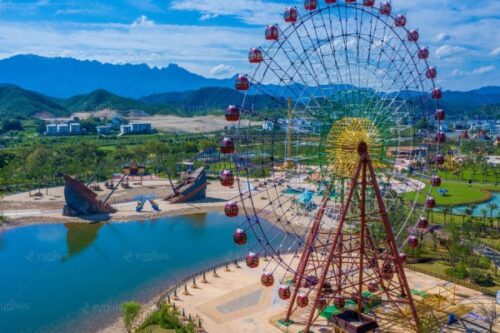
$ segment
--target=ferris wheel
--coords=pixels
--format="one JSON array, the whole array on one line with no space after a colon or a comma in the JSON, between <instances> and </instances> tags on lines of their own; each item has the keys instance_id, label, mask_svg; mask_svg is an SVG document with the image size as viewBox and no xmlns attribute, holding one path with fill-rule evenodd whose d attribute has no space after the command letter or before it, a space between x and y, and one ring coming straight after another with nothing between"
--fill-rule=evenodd
<instances>
[{"instance_id":1,"label":"ferris wheel","mask_svg":"<svg viewBox=\"0 0 500 333\"><path fill-rule=\"evenodd\" d=\"M276 286L279 298L288 302L283 324L300 323L307 331L315 325L322 311L330 305L343 310L349 301L359 311L366 310L366 291L393 306L408 320L399 328L419 331L419 321L402 265L406 257L401 251L417 247L429 224L425 214L436 206L436 200L430 195L432 188L442 184L436 169L445 162L440 149L446 139L439 123L445 119L445 111L438 106L443 93L434 83L438 71L428 63L429 49L419 45L419 32L408 28L407 16L395 13L389 1L376 4L374 0L326 0L321 4L316 0L306 0L303 9L286 8L283 23L266 26L263 46L251 48L247 58L254 67L253 73L236 77L235 88L246 93L241 105L229 106L226 111L226 120L237 123L237 128L221 140L221 151L233 162L220 175L222 185L231 186L236 182L240 192L239 200L228 202L225 209L228 216L246 214L246 221L235 230L234 239L237 244L250 247L246 262L249 267L262 269L262 284L267 287ZM415 131L415 122L424 120L426 128ZM254 233L256 244L248 244L248 233ZM269 261L258 261L263 254Z\"/></svg>"}]
</instances>

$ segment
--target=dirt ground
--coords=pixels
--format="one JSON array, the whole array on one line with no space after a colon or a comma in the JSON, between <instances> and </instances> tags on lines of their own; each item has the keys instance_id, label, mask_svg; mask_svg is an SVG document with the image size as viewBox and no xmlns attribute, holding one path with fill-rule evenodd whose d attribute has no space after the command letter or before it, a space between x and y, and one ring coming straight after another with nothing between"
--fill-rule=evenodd
<instances>
[{"instance_id":1,"label":"dirt ground","mask_svg":"<svg viewBox=\"0 0 500 333\"><path fill-rule=\"evenodd\" d=\"M221 110L221 116L207 115L209 116L181 117L170 115L158 115L150 116L146 115L138 117L125 117L128 121L135 122L150 122L153 128L161 132L178 132L197 133L210 132L224 129L228 124ZM45 119L49 121L68 121L78 116L81 119L86 119L92 116L102 118L112 119L114 117L119 116L119 113L113 110L106 109L101 111L91 112L80 112L72 114L71 117L63 118Z\"/></svg>"},{"instance_id":2,"label":"dirt ground","mask_svg":"<svg viewBox=\"0 0 500 333\"><path fill-rule=\"evenodd\" d=\"M298 333L303 327L299 325L293 325L286 330L278 328L277 321L283 317L288 303L277 298L278 281L270 288L263 287L260 283L260 277L265 267L277 267L276 263L262 262L258 269L250 269L241 262L238 268L231 264L228 271L222 268L217 271L217 277L210 273L205 274L208 282L204 283L202 277L196 278L196 286L188 285L188 293L181 287L177 292L178 299L171 298L171 302L185 310L186 316L190 315L194 318L201 318L203 325L207 332L226 333L277 333L281 332ZM438 279L416 272L407 270L406 274L409 282L410 288L434 294L440 294L443 298L447 298L457 305L467 306L473 311L478 312L478 307L483 304L492 304L493 298L485 296L478 292ZM101 333L126 332L120 320L99 332ZM144 306L140 319L144 318L156 308L155 304L159 297ZM315 333L323 333L332 332L331 328L318 325L312 328ZM442 332L465 332L460 326L444 327ZM284 277L284 271L280 266L274 273L276 278ZM304 317L304 313L299 312L294 319L298 322ZM449 289L455 292L445 294ZM285 261L290 260L285 256Z\"/></svg>"}]
</instances>

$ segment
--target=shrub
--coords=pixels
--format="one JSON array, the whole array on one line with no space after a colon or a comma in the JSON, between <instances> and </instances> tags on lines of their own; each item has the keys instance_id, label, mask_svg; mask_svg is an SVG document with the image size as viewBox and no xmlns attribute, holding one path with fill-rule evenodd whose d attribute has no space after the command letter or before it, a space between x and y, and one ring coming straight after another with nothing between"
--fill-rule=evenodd
<instances>
[{"instance_id":1,"label":"shrub","mask_svg":"<svg viewBox=\"0 0 500 333\"><path fill-rule=\"evenodd\" d=\"M445 270L446 275L459 279L464 279L468 277L469 276L469 272L468 272L466 267L464 263L460 263L454 268L449 268Z\"/></svg>"},{"instance_id":2,"label":"shrub","mask_svg":"<svg viewBox=\"0 0 500 333\"><path fill-rule=\"evenodd\" d=\"M481 286L486 287L490 287L495 285L495 284L492 278L489 274L485 272L480 269L471 269L470 272L470 276L473 282Z\"/></svg>"},{"instance_id":3,"label":"shrub","mask_svg":"<svg viewBox=\"0 0 500 333\"><path fill-rule=\"evenodd\" d=\"M122 305L122 310L124 322L126 327L129 328L132 323L134 319L138 314L141 308L141 305L136 302L132 301L128 302L127 302Z\"/></svg>"}]
</instances>

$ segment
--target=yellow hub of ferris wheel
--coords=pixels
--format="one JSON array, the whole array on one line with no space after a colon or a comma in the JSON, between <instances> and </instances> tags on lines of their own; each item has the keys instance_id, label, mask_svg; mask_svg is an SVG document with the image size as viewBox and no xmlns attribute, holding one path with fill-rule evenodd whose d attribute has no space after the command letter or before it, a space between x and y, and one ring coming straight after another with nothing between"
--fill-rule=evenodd
<instances>
[{"instance_id":1,"label":"yellow hub of ferris wheel","mask_svg":"<svg viewBox=\"0 0 500 333\"><path fill-rule=\"evenodd\" d=\"M375 125L370 120L365 118L345 117L335 122L330 130L327 139L327 148L326 150L331 170L335 176L349 178L353 176L356 167L358 163L359 157L357 150L359 143L364 142L367 144L373 166L376 168L382 166L382 162L380 158L382 154L382 144L379 131Z\"/></svg>"}]
</instances>

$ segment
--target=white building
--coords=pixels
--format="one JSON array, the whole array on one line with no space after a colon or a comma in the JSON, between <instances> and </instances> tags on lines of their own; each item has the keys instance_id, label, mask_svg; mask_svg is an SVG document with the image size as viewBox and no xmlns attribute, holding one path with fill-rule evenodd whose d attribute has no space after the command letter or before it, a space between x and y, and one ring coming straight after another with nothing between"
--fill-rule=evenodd
<instances>
[{"instance_id":1,"label":"white building","mask_svg":"<svg viewBox=\"0 0 500 333\"><path fill-rule=\"evenodd\" d=\"M104 126L96 126L96 130L99 135L103 135L110 134L112 129L112 126L110 125L106 125Z\"/></svg>"},{"instance_id":2,"label":"white building","mask_svg":"<svg viewBox=\"0 0 500 333\"><path fill-rule=\"evenodd\" d=\"M72 122L70 123L69 124L69 132L72 134L80 134L81 132L81 127L80 123Z\"/></svg>"},{"instance_id":3,"label":"white building","mask_svg":"<svg viewBox=\"0 0 500 333\"><path fill-rule=\"evenodd\" d=\"M152 127L151 123L131 123L127 125L121 125L120 128L120 133L123 134L132 134L145 133L149 133L152 131Z\"/></svg>"},{"instance_id":4,"label":"white building","mask_svg":"<svg viewBox=\"0 0 500 333\"><path fill-rule=\"evenodd\" d=\"M70 122L68 123L61 123L57 124L55 123L47 124L46 126L46 130L44 134L50 136L78 135L82 133L80 123L74 122Z\"/></svg>"},{"instance_id":5,"label":"white building","mask_svg":"<svg viewBox=\"0 0 500 333\"><path fill-rule=\"evenodd\" d=\"M47 124L46 127L45 135L57 135L57 128L58 128L57 124Z\"/></svg>"}]
</instances>

